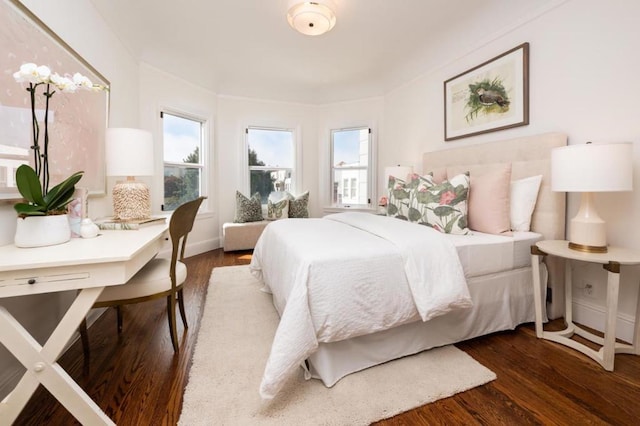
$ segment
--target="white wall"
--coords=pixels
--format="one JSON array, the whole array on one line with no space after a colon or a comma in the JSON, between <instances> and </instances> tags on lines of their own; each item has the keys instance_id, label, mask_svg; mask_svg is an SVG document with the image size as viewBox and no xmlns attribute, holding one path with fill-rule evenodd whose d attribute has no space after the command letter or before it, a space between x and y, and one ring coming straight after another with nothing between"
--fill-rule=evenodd
<instances>
[{"instance_id":1,"label":"white wall","mask_svg":"<svg viewBox=\"0 0 640 426\"><path fill-rule=\"evenodd\" d=\"M57 0L53 3L34 0L23 0L24 4L60 37L110 81L112 90L110 94L110 124L116 126L138 126L138 63L112 32L89 2L76 0ZM0 300L1 304L7 308L42 344L52 330L51 325L55 325L73 298L73 294L64 294L44 295ZM4 347L0 346L0 400L13 387L23 369ZM11 202L0 203L0 245L12 243L15 231L16 217ZM91 216L101 216L111 213L110 197L96 197L89 200L89 209Z\"/></svg>"},{"instance_id":2,"label":"white wall","mask_svg":"<svg viewBox=\"0 0 640 426\"><path fill-rule=\"evenodd\" d=\"M470 46L470 49L441 49L440 65L385 96L384 143L379 158L413 162L414 168L420 170L421 153L429 151L551 131L560 131L568 134L570 144L597 142L638 141L640 134L640 122L637 118L637 95L640 91L640 60L637 53L640 49L640 29L637 25L637 18L640 14L640 2L633 0L618 0L607 2L596 0L575 0L562 3L545 13L525 19L489 40L463 40L464 32L442 34L442 46ZM444 143L443 81L524 42L530 42L530 125ZM637 225L637 216L640 211L640 147L634 146L634 193L600 194L596 196L599 212L608 225L609 243L640 250L640 229ZM576 270L578 285L588 279L595 287L593 297L588 298L575 288L575 320L602 330L601 314L605 293L605 277L592 267L588 271L588 278L581 277L578 265ZM638 274L637 269L623 269L620 303L620 336L630 339L630 322L634 316ZM570 194L568 216L573 218L577 209L577 194Z\"/></svg>"}]
</instances>

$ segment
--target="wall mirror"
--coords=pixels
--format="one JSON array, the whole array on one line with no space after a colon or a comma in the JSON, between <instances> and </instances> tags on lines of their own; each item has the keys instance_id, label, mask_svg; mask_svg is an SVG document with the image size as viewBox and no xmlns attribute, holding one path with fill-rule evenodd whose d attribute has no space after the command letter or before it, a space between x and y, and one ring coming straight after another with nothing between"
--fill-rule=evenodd
<instances>
[{"instance_id":1,"label":"wall mirror","mask_svg":"<svg viewBox=\"0 0 640 426\"><path fill-rule=\"evenodd\" d=\"M71 75L78 72L88 77L93 83L108 86L108 81L41 21L16 0L0 0L0 79L0 199L16 199L21 198L15 184L15 171L20 164L33 163L31 113L31 104L27 84L16 82L13 75L24 62L48 66L52 71L62 75ZM87 188L90 195L106 195L106 182L104 158L104 139L108 121L109 92L80 90L73 93L64 93L58 90L50 99L48 124L49 142L49 162L51 183L55 184L77 171L83 170L85 174L77 186ZM43 119L45 97L40 89L36 95L36 114ZM41 130L40 141L41 146L43 134Z\"/></svg>"}]
</instances>

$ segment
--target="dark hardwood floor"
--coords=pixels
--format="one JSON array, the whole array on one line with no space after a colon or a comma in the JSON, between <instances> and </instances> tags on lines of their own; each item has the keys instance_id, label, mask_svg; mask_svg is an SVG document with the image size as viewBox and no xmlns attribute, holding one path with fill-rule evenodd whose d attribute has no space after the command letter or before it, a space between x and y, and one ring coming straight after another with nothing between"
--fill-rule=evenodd
<instances>
[{"instance_id":1,"label":"dark hardwood floor","mask_svg":"<svg viewBox=\"0 0 640 426\"><path fill-rule=\"evenodd\" d=\"M535 338L533 324L526 324L513 331L498 333L461 343L456 345L497 374L497 380L487 384L377 423L377 425L430 425L441 424L518 425L537 424L580 425L589 424L640 425L640 357L632 355L616 355L615 372L609 373L585 356L566 347ZM60 359L60 364L118 425L174 425L178 421L200 317L211 271L215 267L249 263L249 252L226 253L216 250L187 259L189 278L185 287L188 313L189 327L185 332L179 320L180 352L174 355L167 328L165 301L159 300L126 307L123 334L117 335L115 313L111 309L90 328L91 359L89 367L85 369L80 342L76 342ZM41 386L15 423L21 425L70 425L78 422ZM561 327L561 321L555 321L552 326ZM207 423L215 426L215 418Z\"/></svg>"}]
</instances>

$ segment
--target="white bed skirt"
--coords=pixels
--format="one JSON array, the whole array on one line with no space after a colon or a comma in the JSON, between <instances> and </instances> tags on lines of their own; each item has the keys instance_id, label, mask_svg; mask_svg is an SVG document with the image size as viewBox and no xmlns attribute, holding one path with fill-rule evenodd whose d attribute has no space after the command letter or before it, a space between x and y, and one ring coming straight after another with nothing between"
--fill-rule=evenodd
<instances>
[{"instance_id":1,"label":"white bed skirt","mask_svg":"<svg viewBox=\"0 0 640 426\"><path fill-rule=\"evenodd\" d=\"M339 380L347 375L375 365L432 348L462 341L494 332L513 329L520 324L535 321L531 266L517 269L468 279L468 285L474 304L473 308L466 310L453 312L433 319L427 322L415 322L372 334L332 343L320 343L317 351L308 358L308 372L311 378L321 379L326 386L331 387ZM546 282L547 271L544 264L541 265L542 282Z\"/></svg>"}]
</instances>

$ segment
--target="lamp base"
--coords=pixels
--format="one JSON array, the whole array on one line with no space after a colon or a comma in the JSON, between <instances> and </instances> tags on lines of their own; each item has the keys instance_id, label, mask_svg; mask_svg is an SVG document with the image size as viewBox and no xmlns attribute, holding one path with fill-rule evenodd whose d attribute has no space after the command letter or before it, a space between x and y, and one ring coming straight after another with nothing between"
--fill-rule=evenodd
<instances>
[{"instance_id":1,"label":"lamp base","mask_svg":"<svg viewBox=\"0 0 640 426\"><path fill-rule=\"evenodd\" d=\"M114 218L121 220L137 220L149 218L151 213L150 198L150 192L148 187L143 183L131 180L117 182L113 189L113 202Z\"/></svg>"},{"instance_id":2,"label":"lamp base","mask_svg":"<svg viewBox=\"0 0 640 426\"><path fill-rule=\"evenodd\" d=\"M607 253L608 251L607 246L593 246L578 244L571 242L569 242L568 247L573 250L588 253Z\"/></svg>"},{"instance_id":3,"label":"lamp base","mask_svg":"<svg viewBox=\"0 0 640 426\"><path fill-rule=\"evenodd\" d=\"M607 253L606 230L606 225L605 221L601 219L595 210L592 193L582 193L581 202L578 213L570 222L569 243L569 248L578 251L590 253Z\"/></svg>"}]
</instances>

